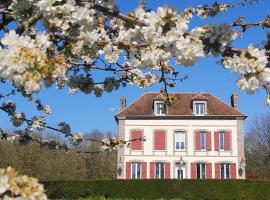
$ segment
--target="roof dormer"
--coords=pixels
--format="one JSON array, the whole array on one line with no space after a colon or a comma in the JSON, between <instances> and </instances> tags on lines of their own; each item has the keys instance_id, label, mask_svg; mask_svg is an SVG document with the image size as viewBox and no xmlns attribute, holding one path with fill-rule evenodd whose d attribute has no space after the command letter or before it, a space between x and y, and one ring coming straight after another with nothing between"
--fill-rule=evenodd
<instances>
[{"instance_id":1,"label":"roof dormer","mask_svg":"<svg viewBox=\"0 0 270 200\"><path fill-rule=\"evenodd\" d=\"M154 100L154 114L157 116L161 116L166 115L166 107L164 101L160 100Z\"/></svg>"},{"instance_id":2,"label":"roof dormer","mask_svg":"<svg viewBox=\"0 0 270 200\"><path fill-rule=\"evenodd\" d=\"M207 104L208 98L207 98L201 94L197 94L199 95L194 96L192 99L193 114L197 116L203 116L207 114Z\"/></svg>"}]
</instances>

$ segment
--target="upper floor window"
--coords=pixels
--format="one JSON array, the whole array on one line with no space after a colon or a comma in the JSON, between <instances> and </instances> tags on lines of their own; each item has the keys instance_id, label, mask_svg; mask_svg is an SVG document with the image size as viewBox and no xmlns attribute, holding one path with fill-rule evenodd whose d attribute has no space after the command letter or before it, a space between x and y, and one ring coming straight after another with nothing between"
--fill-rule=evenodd
<instances>
[{"instance_id":1,"label":"upper floor window","mask_svg":"<svg viewBox=\"0 0 270 200\"><path fill-rule=\"evenodd\" d=\"M219 148L220 150L224 150L225 137L225 133L224 132L220 132L219 135Z\"/></svg>"},{"instance_id":2,"label":"upper floor window","mask_svg":"<svg viewBox=\"0 0 270 200\"><path fill-rule=\"evenodd\" d=\"M154 133L154 150L162 150L162 151L166 149L166 135L165 131L161 130L156 130Z\"/></svg>"},{"instance_id":3,"label":"upper floor window","mask_svg":"<svg viewBox=\"0 0 270 200\"><path fill-rule=\"evenodd\" d=\"M195 115L205 115L205 103L195 103Z\"/></svg>"},{"instance_id":4,"label":"upper floor window","mask_svg":"<svg viewBox=\"0 0 270 200\"><path fill-rule=\"evenodd\" d=\"M141 179L141 163L131 163L131 167L132 179Z\"/></svg>"},{"instance_id":5,"label":"upper floor window","mask_svg":"<svg viewBox=\"0 0 270 200\"><path fill-rule=\"evenodd\" d=\"M165 115L165 105L163 101L155 101L154 104L154 109L155 115Z\"/></svg>"},{"instance_id":6,"label":"upper floor window","mask_svg":"<svg viewBox=\"0 0 270 200\"><path fill-rule=\"evenodd\" d=\"M206 132L202 131L200 134L200 148L201 150L205 150L206 148Z\"/></svg>"},{"instance_id":7,"label":"upper floor window","mask_svg":"<svg viewBox=\"0 0 270 200\"><path fill-rule=\"evenodd\" d=\"M131 146L130 144L131 150L142 150L142 141L140 140L142 137L142 131L140 130L133 130L135 131L131 131Z\"/></svg>"},{"instance_id":8,"label":"upper floor window","mask_svg":"<svg viewBox=\"0 0 270 200\"><path fill-rule=\"evenodd\" d=\"M178 150L185 150L186 146L186 135L184 131L176 131L175 134L175 149Z\"/></svg>"}]
</instances>

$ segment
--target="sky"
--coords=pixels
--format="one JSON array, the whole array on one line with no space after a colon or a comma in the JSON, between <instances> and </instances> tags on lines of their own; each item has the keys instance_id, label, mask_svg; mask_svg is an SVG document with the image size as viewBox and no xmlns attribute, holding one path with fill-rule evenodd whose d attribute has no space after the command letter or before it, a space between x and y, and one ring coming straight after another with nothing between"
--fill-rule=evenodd
<instances>
[{"instance_id":1,"label":"sky","mask_svg":"<svg viewBox=\"0 0 270 200\"><path fill-rule=\"evenodd\" d=\"M120 100L121 96L125 96L129 105L145 92L154 91L159 91L162 85L157 85L144 89L140 89L135 86L129 86L110 93L104 93L102 97L96 97L92 94L86 95L82 93L73 94L69 94L67 90L58 90L53 86L47 89L45 88L37 97L41 99L44 104L48 104L52 109L52 114L46 119L50 126L56 126L59 122L64 121L70 124L73 132L78 132L86 133L96 129L106 132L108 131L117 132L117 125L114 118L116 112L120 107ZM245 129L248 130L253 118L256 116L269 111L270 108L264 106L265 91L261 89L253 95L249 95L239 91L235 83L237 75L223 68L218 62L220 58L210 57L199 60L193 67L174 66L184 77L186 75L190 78L181 83L177 82L175 88L168 90L172 92L210 92L230 105L230 97L232 93L239 93L239 110L248 116L245 122ZM210 18L206 20L200 20L197 16L192 19L189 26L190 28L204 24L210 24L231 23L237 18L241 16L245 17L248 22L256 22L264 19L269 14L270 8L270 0L265 0L257 4L236 7L223 14L221 14L214 18ZM194 7L204 4L210 4L214 2L209 0L146 0L147 7L154 10L159 6L165 6L173 7L180 11L188 7ZM266 30L254 28L245 32L242 38L236 40L233 44L234 47L246 47L250 44L262 45L262 41L266 39ZM17 110L25 112L29 116L36 114L34 104L28 102L20 96L11 97L17 104ZM117 0L117 4L121 12L125 13L134 11L138 4L138 0ZM13 128L5 113L0 113L0 127L9 130ZM6 83L1 89L8 91L9 88ZM226 3L227 1L217 1ZM232 0L231 2L237 2Z\"/></svg>"}]
</instances>

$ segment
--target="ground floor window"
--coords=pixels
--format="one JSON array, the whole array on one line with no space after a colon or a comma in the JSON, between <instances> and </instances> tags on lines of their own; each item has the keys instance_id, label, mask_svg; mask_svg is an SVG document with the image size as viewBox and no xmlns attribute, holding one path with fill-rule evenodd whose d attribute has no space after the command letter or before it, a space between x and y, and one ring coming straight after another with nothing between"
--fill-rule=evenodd
<instances>
[{"instance_id":1,"label":"ground floor window","mask_svg":"<svg viewBox=\"0 0 270 200\"><path fill-rule=\"evenodd\" d=\"M132 179L141 179L141 163L131 163L131 169Z\"/></svg>"},{"instance_id":2,"label":"ground floor window","mask_svg":"<svg viewBox=\"0 0 270 200\"><path fill-rule=\"evenodd\" d=\"M158 179L164 179L165 175L165 164L160 162L156 163L155 164L155 178Z\"/></svg>"},{"instance_id":3,"label":"ground floor window","mask_svg":"<svg viewBox=\"0 0 270 200\"><path fill-rule=\"evenodd\" d=\"M186 177L186 169L185 171L186 167L185 166L180 164L181 163L176 163L175 168L175 178L178 179L185 179Z\"/></svg>"},{"instance_id":4,"label":"ground floor window","mask_svg":"<svg viewBox=\"0 0 270 200\"><path fill-rule=\"evenodd\" d=\"M206 164L204 163L198 163L196 164L197 168L197 179L205 179L206 177Z\"/></svg>"},{"instance_id":5,"label":"ground floor window","mask_svg":"<svg viewBox=\"0 0 270 200\"><path fill-rule=\"evenodd\" d=\"M220 166L220 175L221 179L230 179L230 164L228 163L221 163Z\"/></svg>"}]
</instances>

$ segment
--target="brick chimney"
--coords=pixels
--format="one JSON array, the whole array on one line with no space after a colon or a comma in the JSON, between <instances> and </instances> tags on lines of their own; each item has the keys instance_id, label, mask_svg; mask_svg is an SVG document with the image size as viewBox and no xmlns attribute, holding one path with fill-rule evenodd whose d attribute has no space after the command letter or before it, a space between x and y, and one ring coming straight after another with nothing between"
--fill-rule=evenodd
<instances>
[{"instance_id":1,"label":"brick chimney","mask_svg":"<svg viewBox=\"0 0 270 200\"><path fill-rule=\"evenodd\" d=\"M126 107L126 98L127 97L123 96L120 98L121 106L121 110L125 109Z\"/></svg>"},{"instance_id":2,"label":"brick chimney","mask_svg":"<svg viewBox=\"0 0 270 200\"><path fill-rule=\"evenodd\" d=\"M238 109L238 94L237 93L233 93L231 96L231 106L236 109Z\"/></svg>"}]
</instances>

